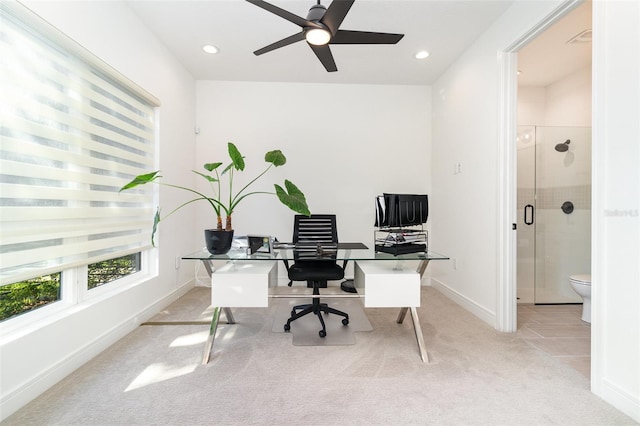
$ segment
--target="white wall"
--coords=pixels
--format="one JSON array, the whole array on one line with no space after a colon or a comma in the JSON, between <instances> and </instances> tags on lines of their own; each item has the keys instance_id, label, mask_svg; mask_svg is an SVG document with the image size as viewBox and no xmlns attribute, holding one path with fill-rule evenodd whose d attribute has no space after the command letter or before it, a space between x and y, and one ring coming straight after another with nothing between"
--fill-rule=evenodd
<instances>
[{"instance_id":1,"label":"white wall","mask_svg":"<svg viewBox=\"0 0 640 426\"><path fill-rule=\"evenodd\" d=\"M304 192L312 213L336 213L338 220L339 240L344 241L361 241L372 245L374 226L374 197L384 192L431 193L430 120L430 88L423 86L391 86L197 81L197 124L200 130L197 140L197 168L206 162L227 161L226 142L233 141L246 158L247 166L244 175L253 177L263 169L265 152L280 148L287 158L287 164L271 171L257 183L256 189L273 192L273 183L282 183L286 177L293 182ZM243 201L233 218L236 234L254 233L274 235L281 241L291 241L294 214L273 196L255 195ZM200 208L197 219L198 228L212 227L215 223L208 210Z\"/></svg>"},{"instance_id":2,"label":"white wall","mask_svg":"<svg viewBox=\"0 0 640 426\"><path fill-rule=\"evenodd\" d=\"M518 86L517 121L518 125L544 125L546 114L545 116L546 98L546 88L542 87L538 87Z\"/></svg>"},{"instance_id":3,"label":"white wall","mask_svg":"<svg viewBox=\"0 0 640 426\"><path fill-rule=\"evenodd\" d=\"M546 102L545 117L543 125L552 126L591 127L592 99L592 76L591 67L587 67L569 75L545 88Z\"/></svg>"},{"instance_id":4,"label":"white wall","mask_svg":"<svg viewBox=\"0 0 640 426\"><path fill-rule=\"evenodd\" d=\"M593 304L592 331L592 390L640 423L640 176L640 1L595 1L594 6L594 60L593 83L594 98L593 125L593 199L592 300Z\"/></svg>"},{"instance_id":5,"label":"white wall","mask_svg":"<svg viewBox=\"0 0 640 426\"><path fill-rule=\"evenodd\" d=\"M592 99L592 74L591 67L586 67L571 74L545 87L518 86L518 125L557 126L591 127Z\"/></svg>"},{"instance_id":6,"label":"white wall","mask_svg":"<svg viewBox=\"0 0 640 426\"><path fill-rule=\"evenodd\" d=\"M139 285L127 288L113 297L93 300L79 305L66 314L50 319L49 324L32 328L9 335L3 333L0 358L1 382L1 417L6 417L127 333L178 296L179 292L192 283L193 269L188 267L174 268L174 257L195 250L194 243L192 212L184 212L183 221L175 220L162 225L159 237L160 245L157 276ZM192 164L195 150L193 128L195 112L195 81L167 52L140 23L133 13L122 2L51 2L25 1L27 6L143 88L161 100L160 115L160 163L165 174L184 180L192 178L189 170L184 170L183 164Z\"/></svg>"},{"instance_id":7,"label":"white wall","mask_svg":"<svg viewBox=\"0 0 640 426\"><path fill-rule=\"evenodd\" d=\"M510 227L510 223L498 223L499 148L498 107L499 103L498 70L498 54L555 9L561 2L517 2L454 63L433 86L433 139L432 143L433 167L433 204L439 206L432 218L443 252L456 259L457 269L452 264L433 264L432 283L491 325L496 325L498 271L497 267L499 226ZM462 173L453 174L453 165L460 162Z\"/></svg>"}]
</instances>

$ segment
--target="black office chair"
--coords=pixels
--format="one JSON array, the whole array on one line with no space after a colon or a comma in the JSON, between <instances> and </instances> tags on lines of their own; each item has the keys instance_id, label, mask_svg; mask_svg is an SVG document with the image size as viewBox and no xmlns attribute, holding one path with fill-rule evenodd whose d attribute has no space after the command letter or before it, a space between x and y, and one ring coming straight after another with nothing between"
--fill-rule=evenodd
<instances>
[{"instance_id":1,"label":"black office chair","mask_svg":"<svg viewBox=\"0 0 640 426\"><path fill-rule=\"evenodd\" d=\"M313 288L313 296L319 296L319 289L327 286L327 281L344 279L344 268L336 264L336 256L338 240L337 236L336 215L316 215L309 216L295 215L294 226L293 243L295 244L294 253L295 263L289 267L288 262L284 261L290 281L307 281L307 287ZM328 306L326 303L321 303L319 297L314 297L311 304L294 306L291 315L284 327L284 331L290 331L290 324L297 319L311 313L317 316L322 326L319 332L320 337L326 337L326 327L322 316L322 312L327 314L331 313L345 317L342 320L343 325L348 325L349 321L348 314Z\"/></svg>"}]
</instances>

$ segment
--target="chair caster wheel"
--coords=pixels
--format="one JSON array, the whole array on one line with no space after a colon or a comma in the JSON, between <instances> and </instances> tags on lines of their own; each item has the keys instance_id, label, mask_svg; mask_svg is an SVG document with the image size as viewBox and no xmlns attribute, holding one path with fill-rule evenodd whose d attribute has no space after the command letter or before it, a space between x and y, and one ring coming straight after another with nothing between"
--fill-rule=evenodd
<instances>
[{"instance_id":1,"label":"chair caster wheel","mask_svg":"<svg viewBox=\"0 0 640 426\"><path fill-rule=\"evenodd\" d=\"M322 330L319 331L319 335L322 339L323 338L326 336L326 331Z\"/></svg>"},{"instance_id":2,"label":"chair caster wheel","mask_svg":"<svg viewBox=\"0 0 640 426\"><path fill-rule=\"evenodd\" d=\"M289 325L288 323L284 325L284 330L285 332L289 332L291 327L290 328L290 323Z\"/></svg>"},{"instance_id":3,"label":"chair caster wheel","mask_svg":"<svg viewBox=\"0 0 640 426\"><path fill-rule=\"evenodd\" d=\"M343 320L342 318L342 324L346 326L347 325L349 324L349 320L348 318L344 318Z\"/></svg>"}]
</instances>

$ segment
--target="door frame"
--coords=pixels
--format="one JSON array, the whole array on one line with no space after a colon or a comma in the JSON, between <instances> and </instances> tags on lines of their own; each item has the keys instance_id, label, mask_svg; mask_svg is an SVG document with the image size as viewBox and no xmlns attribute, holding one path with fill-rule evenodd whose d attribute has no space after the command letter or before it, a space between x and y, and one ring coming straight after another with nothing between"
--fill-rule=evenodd
<instances>
[{"instance_id":1,"label":"door frame","mask_svg":"<svg viewBox=\"0 0 640 426\"><path fill-rule=\"evenodd\" d=\"M584 0L566 0L539 22L503 50L498 52L499 126L499 144L498 148L499 164L498 180L497 184L499 193L499 211L497 216L498 242L498 286L496 308L496 329L502 332L517 332L517 281L516 274L517 250L517 235L513 228L516 222L517 176L516 146L517 124L517 52L535 38L568 13L584 2Z\"/></svg>"}]
</instances>

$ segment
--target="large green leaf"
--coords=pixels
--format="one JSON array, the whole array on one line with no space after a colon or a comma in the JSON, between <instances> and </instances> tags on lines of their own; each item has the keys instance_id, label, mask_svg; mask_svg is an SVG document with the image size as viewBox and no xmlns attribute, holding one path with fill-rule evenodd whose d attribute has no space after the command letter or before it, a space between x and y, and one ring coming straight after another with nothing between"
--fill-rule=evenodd
<instances>
[{"instance_id":1,"label":"large green leaf","mask_svg":"<svg viewBox=\"0 0 640 426\"><path fill-rule=\"evenodd\" d=\"M215 177L198 172L199 171L191 170L195 173L201 176L210 182L218 182L218 178L217 180Z\"/></svg>"},{"instance_id":2,"label":"large green leaf","mask_svg":"<svg viewBox=\"0 0 640 426\"><path fill-rule=\"evenodd\" d=\"M279 150L274 150L267 152L265 155L265 161L272 164L277 167L286 164L286 158L283 153Z\"/></svg>"},{"instance_id":3,"label":"large green leaf","mask_svg":"<svg viewBox=\"0 0 640 426\"><path fill-rule=\"evenodd\" d=\"M233 143L229 142L228 145L228 152L232 162L235 169L240 171L244 170L245 166L244 158L241 154L237 148Z\"/></svg>"},{"instance_id":4,"label":"large green leaf","mask_svg":"<svg viewBox=\"0 0 640 426\"><path fill-rule=\"evenodd\" d=\"M160 208L158 207L154 216L154 221L152 231L151 241L153 246L155 247L155 243L154 239L157 229L159 223L161 219L160 218Z\"/></svg>"},{"instance_id":5,"label":"large green leaf","mask_svg":"<svg viewBox=\"0 0 640 426\"><path fill-rule=\"evenodd\" d=\"M213 171L223 164L222 162L218 162L214 163L207 163L203 166L207 171L211 172Z\"/></svg>"},{"instance_id":6,"label":"large green leaf","mask_svg":"<svg viewBox=\"0 0 640 426\"><path fill-rule=\"evenodd\" d=\"M157 174L161 171L157 171L153 172L136 176L132 181L122 187L119 192L136 187L137 186L145 184L153 181L161 177Z\"/></svg>"},{"instance_id":7,"label":"large green leaf","mask_svg":"<svg viewBox=\"0 0 640 426\"><path fill-rule=\"evenodd\" d=\"M311 215L304 195L300 189L288 180L285 180L285 184L286 190L277 184L274 184L277 196L281 202L292 210L296 212L307 216Z\"/></svg>"}]
</instances>

